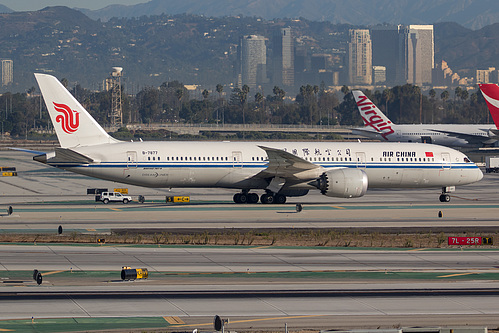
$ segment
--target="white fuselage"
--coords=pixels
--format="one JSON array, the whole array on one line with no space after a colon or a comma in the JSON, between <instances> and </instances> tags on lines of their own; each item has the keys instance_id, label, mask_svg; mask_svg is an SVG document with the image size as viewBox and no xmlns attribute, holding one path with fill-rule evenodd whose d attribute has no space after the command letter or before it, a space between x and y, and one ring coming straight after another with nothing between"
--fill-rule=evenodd
<instances>
[{"instance_id":1,"label":"white fuselage","mask_svg":"<svg viewBox=\"0 0 499 333\"><path fill-rule=\"evenodd\" d=\"M480 180L483 175L477 166L468 160L465 155L453 149L434 145L398 143L292 142L275 143L238 142L119 142L71 149L93 159L93 163L80 165L68 163L52 163L49 159L48 164L82 174L102 179L148 187L212 187L246 189L265 189L269 184L267 179L257 175L268 167L267 153L258 146L264 146L283 150L321 167L286 180L285 189L314 189L310 182L327 170L341 168L360 168L367 174L369 188L397 188L442 187L468 184Z\"/></svg>"},{"instance_id":2,"label":"white fuselage","mask_svg":"<svg viewBox=\"0 0 499 333\"><path fill-rule=\"evenodd\" d=\"M430 143L453 147L482 147L485 143L477 141L482 137L484 141L490 141L486 144L494 144L498 139L490 130L496 130L495 125L487 124L423 124L399 125L391 124L390 128L394 133L385 134L382 138L379 132L369 127L365 127L351 130L353 134L359 135L390 142L409 142ZM476 142L472 144L468 136L476 137Z\"/></svg>"}]
</instances>

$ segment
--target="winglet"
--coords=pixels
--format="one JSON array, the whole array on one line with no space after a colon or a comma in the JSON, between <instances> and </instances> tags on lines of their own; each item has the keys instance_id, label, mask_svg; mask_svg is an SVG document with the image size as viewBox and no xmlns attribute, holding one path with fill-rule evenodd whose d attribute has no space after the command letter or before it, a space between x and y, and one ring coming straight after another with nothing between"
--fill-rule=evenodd
<instances>
[{"instance_id":1,"label":"winglet","mask_svg":"<svg viewBox=\"0 0 499 333\"><path fill-rule=\"evenodd\" d=\"M89 146L107 143L115 143L119 141L111 137L55 77L50 75L35 73L35 77L38 83L53 125L55 129L59 142L62 148L68 148L82 146Z\"/></svg>"}]
</instances>

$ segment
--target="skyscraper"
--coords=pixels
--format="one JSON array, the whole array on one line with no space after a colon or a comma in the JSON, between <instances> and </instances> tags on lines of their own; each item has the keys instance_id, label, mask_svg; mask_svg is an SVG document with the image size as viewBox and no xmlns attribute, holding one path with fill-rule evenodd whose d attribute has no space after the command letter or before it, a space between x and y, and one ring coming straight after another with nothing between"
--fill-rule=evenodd
<instances>
[{"instance_id":1,"label":"skyscraper","mask_svg":"<svg viewBox=\"0 0 499 333\"><path fill-rule=\"evenodd\" d=\"M417 85L432 84L432 70L434 67L434 42L433 25L410 25L405 27L400 35L400 59L399 63L400 67L400 73L399 81Z\"/></svg>"},{"instance_id":2,"label":"skyscraper","mask_svg":"<svg viewBox=\"0 0 499 333\"><path fill-rule=\"evenodd\" d=\"M388 26L384 25L382 26L376 26L371 28L372 52L372 62L373 66L382 66L386 68L386 80L388 84L393 85L397 83L397 71L399 68L399 32L402 27L401 25L395 26Z\"/></svg>"},{"instance_id":3,"label":"skyscraper","mask_svg":"<svg viewBox=\"0 0 499 333\"><path fill-rule=\"evenodd\" d=\"M273 85L277 85L283 87L294 87L294 52L293 41L291 32L291 28L287 28L280 28L274 31L272 43L272 48L273 52L272 56L273 78Z\"/></svg>"},{"instance_id":4,"label":"skyscraper","mask_svg":"<svg viewBox=\"0 0 499 333\"><path fill-rule=\"evenodd\" d=\"M372 45L369 30L365 29L350 29L350 41L348 44L348 71L350 84L372 84Z\"/></svg>"},{"instance_id":5,"label":"skyscraper","mask_svg":"<svg viewBox=\"0 0 499 333\"><path fill-rule=\"evenodd\" d=\"M240 54L241 58L240 60L241 66L241 83L247 85L252 89L266 82L267 75L266 74L266 53L265 38L262 36L254 35L242 36L240 42L240 46L241 50Z\"/></svg>"},{"instance_id":6,"label":"skyscraper","mask_svg":"<svg viewBox=\"0 0 499 333\"><path fill-rule=\"evenodd\" d=\"M5 86L10 84L13 83L13 61L11 60L2 60L1 63L2 73L1 71L2 77L2 86Z\"/></svg>"}]
</instances>

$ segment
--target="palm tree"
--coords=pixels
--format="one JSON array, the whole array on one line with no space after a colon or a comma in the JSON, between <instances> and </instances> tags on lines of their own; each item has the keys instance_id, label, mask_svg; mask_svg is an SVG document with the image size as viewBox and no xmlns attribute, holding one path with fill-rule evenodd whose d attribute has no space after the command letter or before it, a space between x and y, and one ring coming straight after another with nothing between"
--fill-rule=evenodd
<instances>
[{"instance_id":1,"label":"palm tree","mask_svg":"<svg viewBox=\"0 0 499 333\"><path fill-rule=\"evenodd\" d=\"M217 84L216 86L216 90L219 95L219 109L222 108L222 112L223 111L223 101L222 97L223 89L223 85L221 84ZM224 114L222 113L222 125L224 125ZM218 124L218 109L217 111L217 126ZM221 102L221 106L220 105Z\"/></svg>"},{"instance_id":2,"label":"palm tree","mask_svg":"<svg viewBox=\"0 0 499 333\"><path fill-rule=\"evenodd\" d=\"M249 86L245 84L239 92L239 98L242 110L243 123L243 127L245 124L245 107L247 99L248 94L250 90Z\"/></svg>"},{"instance_id":3,"label":"palm tree","mask_svg":"<svg viewBox=\"0 0 499 333\"><path fill-rule=\"evenodd\" d=\"M209 91L206 89L205 88L202 92L203 100L204 98L203 102L205 111L205 121L208 122L208 109L206 103L207 99L209 96Z\"/></svg>"},{"instance_id":4,"label":"palm tree","mask_svg":"<svg viewBox=\"0 0 499 333\"><path fill-rule=\"evenodd\" d=\"M389 117L388 102L390 100L393 98L393 93L391 89L387 88L383 90L383 95L382 95L385 101L385 113L387 117Z\"/></svg>"},{"instance_id":5,"label":"palm tree","mask_svg":"<svg viewBox=\"0 0 499 333\"><path fill-rule=\"evenodd\" d=\"M446 90L442 92L440 96L443 102L443 112L445 112L445 103L446 101L449 97L449 92Z\"/></svg>"},{"instance_id":6,"label":"palm tree","mask_svg":"<svg viewBox=\"0 0 499 333\"><path fill-rule=\"evenodd\" d=\"M179 103L179 105L177 117L177 121L180 121L180 114L182 106L182 99L184 95L184 90L182 88L178 88L175 94Z\"/></svg>"},{"instance_id":7,"label":"palm tree","mask_svg":"<svg viewBox=\"0 0 499 333\"><path fill-rule=\"evenodd\" d=\"M341 89L341 91L344 95L348 94L350 90L349 90L348 86L344 85L343 85Z\"/></svg>"},{"instance_id":8,"label":"palm tree","mask_svg":"<svg viewBox=\"0 0 499 333\"><path fill-rule=\"evenodd\" d=\"M436 91L433 89L432 88L429 92L429 94L431 101L431 109L432 115L431 122L433 125L434 121L434 100L436 95Z\"/></svg>"},{"instance_id":9,"label":"palm tree","mask_svg":"<svg viewBox=\"0 0 499 333\"><path fill-rule=\"evenodd\" d=\"M261 92L257 92L254 97L255 99L255 103L258 109L260 114L262 113L261 107L263 102L263 94ZM264 117L260 117L260 121L262 124L262 118Z\"/></svg>"}]
</instances>

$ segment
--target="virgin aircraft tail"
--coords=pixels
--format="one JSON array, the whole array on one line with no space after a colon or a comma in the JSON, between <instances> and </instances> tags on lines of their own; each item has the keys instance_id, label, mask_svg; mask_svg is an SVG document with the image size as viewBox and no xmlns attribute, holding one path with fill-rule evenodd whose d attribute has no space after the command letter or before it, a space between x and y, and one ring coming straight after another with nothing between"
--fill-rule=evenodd
<instances>
[{"instance_id":1,"label":"virgin aircraft tail","mask_svg":"<svg viewBox=\"0 0 499 333\"><path fill-rule=\"evenodd\" d=\"M365 126L368 127L368 126L381 135L384 139L388 141L387 136L390 134L395 133L391 126L393 125L392 123L381 111L362 91L358 90L353 90L352 93Z\"/></svg>"},{"instance_id":2,"label":"virgin aircraft tail","mask_svg":"<svg viewBox=\"0 0 499 333\"><path fill-rule=\"evenodd\" d=\"M479 84L480 89L484 98L485 98L487 105L492 117L497 129L499 129L499 86L496 84Z\"/></svg>"},{"instance_id":3,"label":"virgin aircraft tail","mask_svg":"<svg viewBox=\"0 0 499 333\"><path fill-rule=\"evenodd\" d=\"M55 129L59 142L62 148L69 148L81 146L88 146L109 143L115 143L119 141L111 137L55 77L50 75L35 73L35 77L38 83L53 125Z\"/></svg>"}]
</instances>

